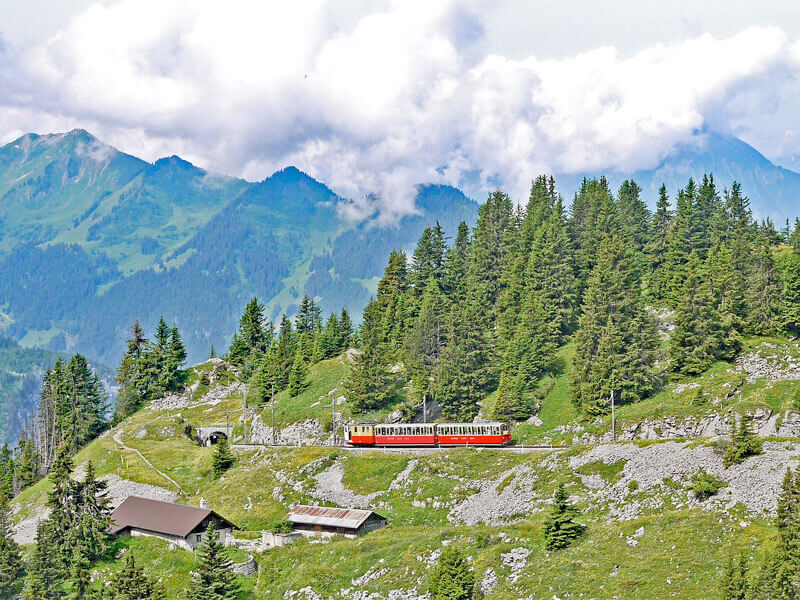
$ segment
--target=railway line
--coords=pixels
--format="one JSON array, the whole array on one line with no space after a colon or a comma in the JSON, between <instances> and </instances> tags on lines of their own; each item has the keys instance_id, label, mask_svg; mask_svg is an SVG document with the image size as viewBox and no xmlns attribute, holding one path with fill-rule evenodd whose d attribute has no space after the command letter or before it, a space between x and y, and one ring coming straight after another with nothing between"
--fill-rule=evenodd
<instances>
[{"instance_id":1,"label":"railway line","mask_svg":"<svg viewBox=\"0 0 800 600\"><path fill-rule=\"evenodd\" d=\"M350 446L343 444L260 444L252 443L244 444L239 442L232 444L232 449L243 450L266 448L318 448L343 450L353 454L361 454L371 452L380 452L390 454L415 454L422 455L451 450L457 448L466 448L475 451L497 451L523 454L555 450L564 450L569 446L555 445L519 445L497 446L463 445L421 446Z\"/></svg>"}]
</instances>

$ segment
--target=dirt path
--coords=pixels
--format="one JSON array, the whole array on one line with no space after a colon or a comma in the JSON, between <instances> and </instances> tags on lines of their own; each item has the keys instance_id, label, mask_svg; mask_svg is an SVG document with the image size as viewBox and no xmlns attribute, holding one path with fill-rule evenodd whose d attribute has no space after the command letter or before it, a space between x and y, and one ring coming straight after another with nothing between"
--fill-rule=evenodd
<instances>
[{"instance_id":1,"label":"dirt path","mask_svg":"<svg viewBox=\"0 0 800 600\"><path fill-rule=\"evenodd\" d=\"M132 452L139 456L144 462L146 464L152 469L175 486L179 491L181 495L187 495L186 493L176 481L153 465L139 450L126 445L121 438L122 430L115 432L113 439L120 447L123 450L127 450Z\"/></svg>"}]
</instances>

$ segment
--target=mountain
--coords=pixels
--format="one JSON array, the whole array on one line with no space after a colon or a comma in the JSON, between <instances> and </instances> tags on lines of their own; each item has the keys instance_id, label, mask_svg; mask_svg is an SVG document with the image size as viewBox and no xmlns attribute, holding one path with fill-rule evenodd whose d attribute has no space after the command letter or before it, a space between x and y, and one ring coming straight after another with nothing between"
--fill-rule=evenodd
<instances>
[{"instance_id":1,"label":"mountain","mask_svg":"<svg viewBox=\"0 0 800 600\"><path fill-rule=\"evenodd\" d=\"M397 247L412 249L423 228L438 221L452 235L461 219L473 224L478 205L453 187L432 185L417 187L416 213L388 226L370 218L355 224L341 214L347 201L296 168L288 167L257 183L209 173L175 156L148 163L104 144L82 129L64 134L24 136L0 149L0 331L27 345L43 345L57 351L80 351L107 364L117 364L131 323L138 318L149 331L161 315L181 328L192 360L206 357L211 345L222 351L234 329L238 314L249 297L257 294L267 305L272 318L293 313L304 292L320 298L324 312L348 308L357 315L373 293L389 252Z\"/></svg>"},{"instance_id":2,"label":"mountain","mask_svg":"<svg viewBox=\"0 0 800 600\"><path fill-rule=\"evenodd\" d=\"M678 190L684 187L690 176L699 179L705 173L712 173L719 188L728 187L734 181L741 183L744 192L750 200L754 215L760 219L770 217L779 226L787 219L793 220L800 215L800 174L772 163L754 148L740 139L712 132L703 132L694 138L692 142L678 145L669 155L656 166L650 169L627 172L607 172L606 176L615 190L625 179L633 178L642 188L649 205L654 207L662 184L666 185L673 203ZM559 188L566 198L570 199L584 177L598 176L597 172L558 177Z\"/></svg>"}]
</instances>

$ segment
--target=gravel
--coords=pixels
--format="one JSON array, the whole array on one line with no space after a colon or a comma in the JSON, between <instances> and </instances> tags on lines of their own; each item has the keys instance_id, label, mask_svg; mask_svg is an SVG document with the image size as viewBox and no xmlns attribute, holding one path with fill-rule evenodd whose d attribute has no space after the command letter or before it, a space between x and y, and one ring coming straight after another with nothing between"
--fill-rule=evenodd
<instances>
[{"instance_id":1,"label":"gravel","mask_svg":"<svg viewBox=\"0 0 800 600\"><path fill-rule=\"evenodd\" d=\"M590 493L595 503L609 506L611 515L622 520L635 518L643 509L654 508L663 500L656 497L637 497L644 492L660 490L672 495L679 506L696 505L728 510L739 504L754 514L770 515L775 513L778 494L787 468L796 466L800 448L789 442L765 442L763 455L750 457L741 464L724 469L720 450L712 447L675 442L665 442L641 447L634 444L610 444L594 447L584 454L570 458L569 464L572 470L596 461L613 464L623 460L627 461L618 480ZM701 468L723 480L728 484L709 500L700 502L693 499L688 489L690 478ZM638 482L634 493L629 488L632 481ZM678 487L665 485L665 480L677 483Z\"/></svg>"}]
</instances>

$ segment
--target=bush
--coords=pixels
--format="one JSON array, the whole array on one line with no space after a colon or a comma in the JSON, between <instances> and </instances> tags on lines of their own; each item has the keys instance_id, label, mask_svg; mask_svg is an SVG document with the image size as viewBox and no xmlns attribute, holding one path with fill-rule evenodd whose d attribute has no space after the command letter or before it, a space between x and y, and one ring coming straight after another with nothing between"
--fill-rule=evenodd
<instances>
[{"instance_id":1,"label":"bush","mask_svg":"<svg viewBox=\"0 0 800 600\"><path fill-rule=\"evenodd\" d=\"M277 534L283 534L288 533L292 531L294 526L291 520L283 519L276 522L270 526L270 532Z\"/></svg>"},{"instance_id":2,"label":"bush","mask_svg":"<svg viewBox=\"0 0 800 600\"><path fill-rule=\"evenodd\" d=\"M726 468L734 464L741 464L747 457L760 454L762 450L762 441L751 431L750 426L751 418L747 415L742 415L738 428L732 434L732 440L723 457L723 465Z\"/></svg>"},{"instance_id":3,"label":"bush","mask_svg":"<svg viewBox=\"0 0 800 600\"><path fill-rule=\"evenodd\" d=\"M725 481L707 472L704 468L700 468L693 476L691 480L691 489L695 495L700 500L705 500L717 493L720 488L727 486Z\"/></svg>"},{"instance_id":4,"label":"bush","mask_svg":"<svg viewBox=\"0 0 800 600\"><path fill-rule=\"evenodd\" d=\"M474 597L475 577L461 551L452 546L448 546L443 551L434 570L430 587L431 600L470 600Z\"/></svg>"},{"instance_id":5,"label":"bush","mask_svg":"<svg viewBox=\"0 0 800 600\"><path fill-rule=\"evenodd\" d=\"M574 517L578 515L578 511L568 504L568 495L563 484L560 484L555 493L553 506L544 524L545 546L547 550L558 550L568 546L583 533L584 526L574 521Z\"/></svg>"}]
</instances>

